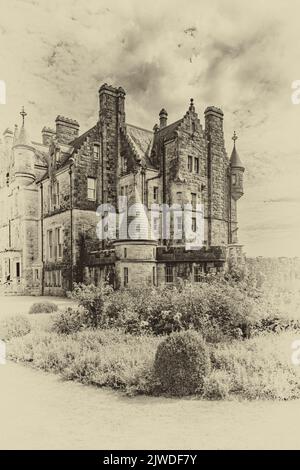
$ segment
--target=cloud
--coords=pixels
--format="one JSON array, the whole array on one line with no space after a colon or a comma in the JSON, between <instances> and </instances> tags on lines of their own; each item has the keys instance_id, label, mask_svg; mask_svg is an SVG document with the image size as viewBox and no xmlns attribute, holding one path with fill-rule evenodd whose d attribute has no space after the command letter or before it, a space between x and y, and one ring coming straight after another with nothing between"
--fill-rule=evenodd
<instances>
[{"instance_id":1,"label":"cloud","mask_svg":"<svg viewBox=\"0 0 300 470\"><path fill-rule=\"evenodd\" d=\"M78 1L70 0L34 1L26 0L0 0L0 36L2 42L0 52L0 69L7 86L7 105L0 107L1 129L20 121L19 111L22 105L26 106L32 135L38 140L42 125L53 125L56 114L62 114L78 119L82 132L93 125L98 116L98 87L104 82L123 87L127 90L126 109L128 121L152 129L162 106L167 109L170 122L179 118L187 110L190 97L194 98L198 114L203 124L203 112L206 106L214 104L223 108L225 114L224 125L228 153L231 153L231 137L234 129L239 134L238 151L246 167L245 178L245 196L239 201L240 237L252 253L264 249L275 254L286 251L283 227L277 224L275 216L269 217L270 207L283 213L286 219L284 225L290 226L289 247L297 247L298 231L290 209L296 210L300 195L297 173L300 169L299 148L300 107L291 105L291 82L300 78L299 25L299 2L290 0L288 9L284 0L274 0L271 7L257 0L246 3L232 0L189 0L188 5L179 0L165 0L150 3L145 0L100 0ZM273 242L269 235L273 225L282 235Z\"/></svg>"}]
</instances>

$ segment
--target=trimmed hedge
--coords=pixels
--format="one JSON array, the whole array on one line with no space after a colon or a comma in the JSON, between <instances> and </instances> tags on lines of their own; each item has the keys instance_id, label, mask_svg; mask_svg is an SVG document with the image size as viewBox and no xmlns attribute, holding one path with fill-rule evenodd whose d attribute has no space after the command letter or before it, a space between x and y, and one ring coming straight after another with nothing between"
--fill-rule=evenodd
<instances>
[{"instance_id":1,"label":"trimmed hedge","mask_svg":"<svg viewBox=\"0 0 300 470\"><path fill-rule=\"evenodd\" d=\"M37 302L31 305L30 309L29 310L29 314L49 313L52 313L57 311L58 310L58 306L54 303L52 302L46 301L44 302Z\"/></svg>"},{"instance_id":2,"label":"trimmed hedge","mask_svg":"<svg viewBox=\"0 0 300 470\"><path fill-rule=\"evenodd\" d=\"M205 378L209 373L211 369L209 350L201 335L195 331L190 330L172 334L159 344L156 353L154 365L154 369L161 383L163 391L171 395L178 396L193 395L191 394L201 393L204 383Z\"/></svg>"}]
</instances>

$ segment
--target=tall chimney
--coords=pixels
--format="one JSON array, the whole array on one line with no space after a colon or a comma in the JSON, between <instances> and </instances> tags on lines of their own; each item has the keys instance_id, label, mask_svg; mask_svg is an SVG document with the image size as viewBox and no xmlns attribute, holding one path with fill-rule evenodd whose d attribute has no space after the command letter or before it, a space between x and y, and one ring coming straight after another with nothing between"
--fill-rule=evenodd
<instances>
[{"instance_id":1,"label":"tall chimney","mask_svg":"<svg viewBox=\"0 0 300 470\"><path fill-rule=\"evenodd\" d=\"M50 145L52 138L55 137L55 130L52 129L48 127L44 126L41 132L42 136L42 141L43 145Z\"/></svg>"},{"instance_id":2,"label":"tall chimney","mask_svg":"<svg viewBox=\"0 0 300 470\"><path fill-rule=\"evenodd\" d=\"M79 133L79 123L75 120L60 115L55 119L56 125L56 137L58 142L63 144L67 144L74 140L74 139L78 137Z\"/></svg>"},{"instance_id":3,"label":"tall chimney","mask_svg":"<svg viewBox=\"0 0 300 470\"><path fill-rule=\"evenodd\" d=\"M160 129L161 129L167 126L167 119L168 115L167 111L163 108L160 112L159 114L160 124Z\"/></svg>"}]
</instances>

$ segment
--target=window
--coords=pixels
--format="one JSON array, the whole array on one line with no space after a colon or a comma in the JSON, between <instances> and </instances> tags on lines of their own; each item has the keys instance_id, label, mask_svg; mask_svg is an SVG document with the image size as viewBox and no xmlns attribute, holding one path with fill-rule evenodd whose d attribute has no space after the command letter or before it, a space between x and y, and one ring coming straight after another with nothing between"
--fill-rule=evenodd
<instances>
[{"instance_id":1,"label":"window","mask_svg":"<svg viewBox=\"0 0 300 470\"><path fill-rule=\"evenodd\" d=\"M180 216L176 218L177 225L177 229L178 231L182 231L182 217Z\"/></svg>"},{"instance_id":2,"label":"window","mask_svg":"<svg viewBox=\"0 0 300 470\"><path fill-rule=\"evenodd\" d=\"M54 153L55 166L57 167L60 161L60 150L58 149L56 149Z\"/></svg>"},{"instance_id":3,"label":"window","mask_svg":"<svg viewBox=\"0 0 300 470\"><path fill-rule=\"evenodd\" d=\"M200 282L202 278L203 271L203 267L201 266L195 266L194 269L194 282Z\"/></svg>"},{"instance_id":4,"label":"window","mask_svg":"<svg viewBox=\"0 0 300 470\"><path fill-rule=\"evenodd\" d=\"M99 144L94 144L93 147L93 156L95 160L98 160L100 156L100 148Z\"/></svg>"},{"instance_id":5,"label":"window","mask_svg":"<svg viewBox=\"0 0 300 470\"><path fill-rule=\"evenodd\" d=\"M188 171L191 172L193 171L193 160L192 156L188 156Z\"/></svg>"},{"instance_id":6,"label":"window","mask_svg":"<svg viewBox=\"0 0 300 470\"><path fill-rule=\"evenodd\" d=\"M153 284L155 287L156 283L156 270L154 266L153 268Z\"/></svg>"},{"instance_id":7,"label":"window","mask_svg":"<svg viewBox=\"0 0 300 470\"><path fill-rule=\"evenodd\" d=\"M196 193L191 193L191 199L192 209L195 210L196 210L197 198L197 197Z\"/></svg>"},{"instance_id":8,"label":"window","mask_svg":"<svg viewBox=\"0 0 300 470\"><path fill-rule=\"evenodd\" d=\"M17 262L16 265L16 278L20 278L20 262Z\"/></svg>"},{"instance_id":9,"label":"window","mask_svg":"<svg viewBox=\"0 0 300 470\"><path fill-rule=\"evenodd\" d=\"M128 275L128 268L126 267L124 267L124 287L127 287L128 285L129 276Z\"/></svg>"},{"instance_id":10,"label":"window","mask_svg":"<svg viewBox=\"0 0 300 470\"><path fill-rule=\"evenodd\" d=\"M153 187L153 199L156 203L158 200L158 187L154 186L156 187Z\"/></svg>"},{"instance_id":11,"label":"window","mask_svg":"<svg viewBox=\"0 0 300 470\"><path fill-rule=\"evenodd\" d=\"M195 232L196 232L196 219L194 216L192 219L192 231Z\"/></svg>"},{"instance_id":12,"label":"window","mask_svg":"<svg viewBox=\"0 0 300 470\"><path fill-rule=\"evenodd\" d=\"M88 190L88 199L94 201L96 200L96 179L91 177L89 177L87 178Z\"/></svg>"},{"instance_id":13,"label":"window","mask_svg":"<svg viewBox=\"0 0 300 470\"><path fill-rule=\"evenodd\" d=\"M124 196L124 189L123 185L120 189L120 195L123 196Z\"/></svg>"},{"instance_id":14,"label":"window","mask_svg":"<svg viewBox=\"0 0 300 470\"><path fill-rule=\"evenodd\" d=\"M192 121L192 133L194 134L196 130L196 126L195 121Z\"/></svg>"},{"instance_id":15,"label":"window","mask_svg":"<svg viewBox=\"0 0 300 470\"><path fill-rule=\"evenodd\" d=\"M236 174L233 174L232 177L232 184L235 185L237 183L237 179Z\"/></svg>"},{"instance_id":16,"label":"window","mask_svg":"<svg viewBox=\"0 0 300 470\"><path fill-rule=\"evenodd\" d=\"M177 192L176 195L176 203L180 205L181 207L182 205L182 192Z\"/></svg>"},{"instance_id":17,"label":"window","mask_svg":"<svg viewBox=\"0 0 300 470\"><path fill-rule=\"evenodd\" d=\"M35 281L38 281L39 279L39 269L35 269Z\"/></svg>"},{"instance_id":18,"label":"window","mask_svg":"<svg viewBox=\"0 0 300 470\"><path fill-rule=\"evenodd\" d=\"M127 157L124 155L122 155L121 158L121 172L123 173L127 173L128 169L128 164Z\"/></svg>"},{"instance_id":19,"label":"window","mask_svg":"<svg viewBox=\"0 0 300 470\"><path fill-rule=\"evenodd\" d=\"M168 283L172 283L173 281L173 267L171 266L166 266L165 271L165 282Z\"/></svg>"},{"instance_id":20,"label":"window","mask_svg":"<svg viewBox=\"0 0 300 470\"><path fill-rule=\"evenodd\" d=\"M61 287L61 271L59 271L61 270L57 271L57 286L60 287Z\"/></svg>"},{"instance_id":21,"label":"window","mask_svg":"<svg viewBox=\"0 0 300 470\"><path fill-rule=\"evenodd\" d=\"M199 173L199 159L200 158L196 157L194 159L194 169L195 173Z\"/></svg>"},{"instance_id":22,"label":"window","mask_svg":"<svg viewBox=\"0 0 300 470\"><path fill-rule=\"evenodd\" d=\"M52 203L53 209L57 209L55 208L59 207L59 182L55 182L53 185L52 190Z\"/></svg>"},{"instance_id":23,"label":"window","mask_svg":"<svg viewBox=\"0 0 300 470\"><path fill-rule=\"evenodd\" d=\"M53 255L53 234L52 230L49 230L48 233L48 255L50 260L52 259Z\"/></svg>"},{"instance_id":24,"label":"window","mask_svg":"<svg viewBox=\"0 0 300 470\"><path fill-rule=\"evenodd\" d=\"M63 251L62 236L62 229L60 228L56 228L55 231L55 235L56 241L55 239L56 245L56 257L61 258L62 258Z\"/></svg>"},{"instance_id":25,"label":"window","mask_svg":"<svg viewBox=\"0 0 300 470\"><path fill-rule=\"evenodd\" d=\"M127 248L124 248L124 258L127 258Z\"/></svg>"}]
</instances>

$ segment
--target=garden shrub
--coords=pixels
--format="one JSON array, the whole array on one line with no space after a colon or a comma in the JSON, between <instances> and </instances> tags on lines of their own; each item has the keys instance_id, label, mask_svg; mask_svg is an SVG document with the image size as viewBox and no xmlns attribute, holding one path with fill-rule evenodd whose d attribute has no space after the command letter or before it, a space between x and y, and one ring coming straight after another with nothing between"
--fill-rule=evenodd
<instances>
[{"instance_id":1,"label":"garden shrub","mask_svg":"<svg viewBox=\"0 0 300 470\"><path fill-rule=\"evenodd\" d=\"M31 326L30 322L25 315L15 315L5 319L1 321L0 326L0 338L6 341L8 341L15 337L21 337L27 335L31 330Z\"/></svg>"},{"instance_id":2,"label":"garden shrub","mask_svg":"<svg viewBox=\"0 0 300 470\"><path fill-rule=\"evenodd\" d=\"M218 280L207 282L196 285L186 285L182 287L163 287L159 289L145 289L143 293L129 291L121 297L123 302L121 309L122 321L115 313L114 320L116 325L125 327L128 332L138 334L147 332L157 335L169 334L173 332L191 329L198 330L207 342L218 342L234 337L249 337L251 327L262 315L263 308L254 298L248 297L246 293L228 283ZM109 313L114 303L114 293L110 300Z\"/></svg>"},{"instance_id":3,"label":"garden shrub","mask_svg":"<svg viewBox=\"0 0 300 470\"><path fill-rule=\"evenodd\" d=\"M203 398L214 400L218 400L225 399L229 397L230 387L230 376L225 371L221 370L213 370L208 377L205 378L203 388Z\"/></svg>"},{"instance_id":4,"label":"garden shrub","mask_svg":"<svg viewBox=\"0 0 300 470\"><path fill-rule=\"evenodd\" d=\"M53 322L52 329L55 332L61 334L69 334L77 332L85 328L87 328L90 320L88 311L82 307L72 308L74 307L69 307L56 317Z\"/></svg>"},{"instance_id":5,"label":"garden shrub","mask_svg":"<svg viewBox=\"0 0 300 470\"><path fill-rule=\"evenodd\" d=\"M189 395L201 392L204 384L204 380L210 370L210 359L208 347L202 337L196 331L190 330L177 333L173 333L159 344L155 357L154 368L164 391L170 395L181 396Z\"/></svg>"},{"instance_id":6,"label":"garden shrub","mask_svg":"<svg viewBox=\"0 0 300 470\"><path fill-rule=\"evenodd\" d=\"M29 312L31 314L46 313L50 313L55 312L58 310L58 306L54 303L52 302L47 301L43 302L37 302L31 305Z\"/></svg>"},{"instance_id":7,"label":"garden shrub","mask_svg":"<svg viewBox=\"0 0 300 470\"><path fill-rule=\"evenodd\" d=\"M88 326L95 328L99 327L105 323L106 317L106 308L108 296L113 292L113 288L105 282L103 282L96 286L93 284L86 285L82 284L75 284L74 290L70 293L69 292L69 297L78 302L79 306L83 307L88 314Z\"/></svg>"}]
</instances>

